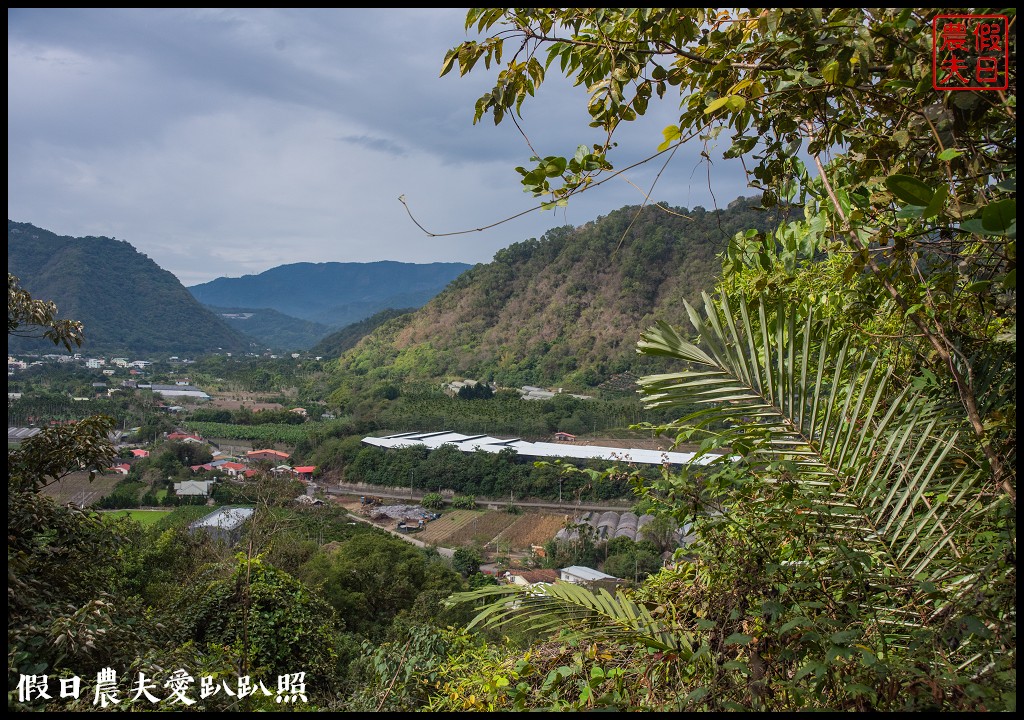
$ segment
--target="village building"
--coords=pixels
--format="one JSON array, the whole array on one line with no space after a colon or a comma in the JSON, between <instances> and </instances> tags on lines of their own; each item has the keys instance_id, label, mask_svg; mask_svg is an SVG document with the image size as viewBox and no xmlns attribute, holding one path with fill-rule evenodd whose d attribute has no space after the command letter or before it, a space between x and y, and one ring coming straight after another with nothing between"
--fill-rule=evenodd
<instances>
[{"instance_id":1,"label":"village building","mask_svg":"<svg viewBox=\"0 0 1024 720\"><path fill-rule=\"evenodd\" d=\"M180 497L208 497L212 491L213 481L184 481L174 483L174 490L176 495Z\"/></svg>"},{"instance_id":2,"label":"village building","mask_svg":"<svg viewBox=\"0 0 1024 720\"><path fill-rule=\"evenodd\" d=\"M592 568L581 566L570 566L559 570L559 577L560 581L581 585L593 589L601 586L612 591L622 580Z\"/></svg>"},{"instance_id":3,"label":"village building","mask_svg":"<svg viewBox=\"0 0 1024 720\"><path fill-rule=\"evenodd\" d=\"M284 452L270 449L260 449L247 452L246 459L251 462L254 461L266 460L274 462L282 462L289 459L290 455Z\"/></svg>"},{"instance_id":4,"label":"village building","mask_svg":"<svg viewBox=\"0 0 1024 720\"><path fill-rule=\"evenodd\" d=\"M532 570L514 569L506 572L504 575L505 580L510 584L522 586L531 586L541 584L552 584L558 580L558 572L553 569L540 569Z\"/></svg>"},{"instance_id":5,"label":"village building","mask_svg":"<svg viewBox=\"0 0 1024 720\"><path fill-rule=\"evenodd\" d=\"M190 385L164 385L152 384L151 389L154 394L158 394L165 398L190 398L204 400L212 399L210 395L203 391Z\"/></svg>"},{"instance_id":6,"label":"village building","mask_svg":"<svg viewBox=\"0 0 1024 720\"><path fill-rule=\"evenodd\" d=\"M205 532L214 539L230 544L234 544L240 539L244 524L251 518L255 511L253 507L237 507L230 506L223 507L192 523L188 528L193 532Z\"/></svg>"}]
</instances>

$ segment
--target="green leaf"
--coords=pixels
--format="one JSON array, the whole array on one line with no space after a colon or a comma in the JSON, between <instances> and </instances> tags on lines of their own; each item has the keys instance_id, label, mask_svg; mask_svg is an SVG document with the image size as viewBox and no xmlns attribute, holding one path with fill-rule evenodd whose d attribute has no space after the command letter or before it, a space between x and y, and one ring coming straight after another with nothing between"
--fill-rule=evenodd
<instances>
[{"instance_id":1,"label":"green leaf","mask_svg":"<svg viewBox=\"0 0 1024 720\"><path fill-rule=\"evenodd\" d=\"M962 151L952 148L947 148L938 154L938 159L942 161L948 161L961 156L964 154Z\"/></svg>"},{"instance_id":2,"label":"green leaf","mask_svg":"<svg viewBox=\"0 0 1024 720\"><path fill-rule=\"evenodd\" d=\"M746 105L746 99L739 95L733 95L728 98L729 109L735 112L742 111Z\"/></svg>"},{"instance_id":3,"label":"green leaf","mask_svg":"<svg viewBox=\"0 0 1024 720\"><path fill-rule=\"evenodd\" d=\"M722 668L735 670L746 676L750 676L751 672L747 663L739 660L731 660L723 663Z\"/></svg>"},{"instance_id":4,"label":"green leaf","mask_svg":"<svg viewBox=\"0 0 1024 720\"><path fill-rule=\"evenodd\" d=\"M704 112L704 114L710 114L715 112L728 104L733 96L725 96L712 101L707 107Z\"/></svg>"},{"instance_id":5,"label":"green leaf","mask_svg":"<svg viewBox=\"0 0 1024 720\"><path fill-rule=\"evenodd\" d=\"M982 213L982 225L988 231L994 233L1006 233L1015 222L1016 210L1016 203L1015 199L1006 199L989 204L985 207Z\"/></svg>"},{"instance_id":6,"label":"green leaf","mask_svg":"<svg viewBox=\"0 0 1024 720\"><path fill-rule=\"evenodd\" d=\"M749 645L752 639L752 636L740 633L734 633L724 640L727 645Z\"/></svg>"},{"instance_id":7,"label":"green leaf","mask_svg":"<svg viewBox=\"0 0 1024 720\"><path fill-rule=\"evenodd\" d=\"M694 703L698 702L705 697L708 693L708 688L704 687L699 687L692 691L688 694L686 699L688 703Z\"/></svg>"},{"instance_id":8,"label":"green leaf","mask_svg":"<svg viewBox=\"0 0 1024 720\"><path fill-rule=\"evenodd\" d=\"M795 628L810 624L809 618L799 616L789 621L782 626L779 631L779 635L782 635Z\"/></svg>"},{"instance_id":9,"label":"green leaf","mask_svg":"<svg viewBox=\"0 0 1024 720\"><path fill-rule=\"evenodd\" d=\"M907 203L924 207L928 206L934 194L934 190L921 181L914 177L900 174L895 174L886 178L885 185L892 194Z\"/></svg>"},{"instance_id":10,"label":"green leaf","mask_svg":"<svg viewBox=\"0 0 1024 720\"><path fill-rule=\"evenodd\" d=\"M681 132L679 126L672 125L664 128L662 132L665 140L656 148L660 152L666 150L673 144L678 141L681 136Z\"/></svg>"},{"instance_id":11,"label":"green leaf","mask_svg":"<svg viewBox=\"0 0 1024 720\"><path fill-rule=\"evenodd\" d=\"M948 187L943 183L935 193L927 206L922 213L922 219L928 219L937 215L941 212L944 207L946 199L948 195Z\"/></svg>"},{"instance_id":12,"label":"green leaf","mask_svg":"<svg viewBox=\"0 0 1024 720\"><path fill-rule=\"evenodd\" d=\"M1009 290L1015 289L1015 268L1008 271L1004 277L1002 282L1004 289Z\"/></svg>"},{"instance_id":13,"label":"green leaf","mask_svg":"<svg viewBox=\"0 0 1024 720\"><path fill-rule=\"evenodd\" d=\"M900 219L914 219L921 218L926 208L924 206L914 205L907 205L896 212L896 217Z\"/></svg>"},{"instance_id":14,"label":"green leaf","mask_svg":"<svg viewBox=\"0 0 1024 720\"><path fill-rule=\"evenodd\" d=\"M831 642L838 644L843 643L847 643L852 640L857 639L862 634L857 630L843 630L832 634L830 637Z\"/></svg>"},{"instance_id":15,"label":"green leaf","mask_svg":"<svg viewBox=\"0 0 1024 720\"><path fill-rule=\"evenodd\" d=\"M549 157L545 159L543 169L544 174L549 177L556 177L562 174L566 168L567 162L566 158L562 157Z\"/></svg>"},{"instance_id":16,"label":"green leaf","mask_svg":"<svg viewBox=\"0 0 1024 720\"><path fill-rule=\"evenodd\" d=\"M839 71L840 67L838 61L834 60L825 66L822 71L822 76L827 82L832 83L838 82Z\"/></svg>"}]
</instances>

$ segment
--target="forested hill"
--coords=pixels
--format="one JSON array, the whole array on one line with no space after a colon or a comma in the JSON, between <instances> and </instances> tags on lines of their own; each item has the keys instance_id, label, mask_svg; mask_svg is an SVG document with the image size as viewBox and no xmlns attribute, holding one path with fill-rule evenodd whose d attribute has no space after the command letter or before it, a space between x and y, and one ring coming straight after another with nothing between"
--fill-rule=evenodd
<instances>
[{"instance_id":1,"label":"forested hill","mask_svg":"<svg viewBox=\"0 0 1024 720\"><path fill-rule=\"evenodd\" d=\"M262 347L281 352L300 351L307 349L332 332L330 328L321 324L289 316L272 309L229 308L205 306L211 311L226 322L229 326L261 343Z\"/></svg>"},{"instance_id":2,"label":"forested hill","mask_svg":"<svg viewBox=\"0 0 1024 720\"><path fill-rule=\"evenodd\" d=\"M502 386L557 385L578 389L596 387L619 373L645 371L646 367L634 348L641 332L658 316L686 329L683 298L696 303L702 291L711 289L721 269L721 256L734 233L751 228L764 230L778 223L752 200L739 198L726 209L715 211L669 207L623 208L584 226L553 228L541 238L520 242L498 252L491 263L474 266L418 311L390 320L341 357L336 374L337 386L356 389L373 385L375 381L399 382L410 379L467 378L494 380Z\"/></svg>"},{"instance_id":3,"label":"forested hill","mask_svg":"<svg viewBox=\"0 0 1024 720\"><path fill-rule=\"evenodd\" d=\"M242 350L250 348L251 340L230 327L196 300L172 273L163 269L127 242L105 237L79 237L60 236L32 225L8 220L8 271L19 277L22 286L35 297L56 302L60 317L83 322L85 338L82 351L140 354L153 353L198 354L219 349ZM48 341L8 337L9 352L54 352L54 345Z\"/></svg>"},{"instance_id":4,"label":"forested hill","mask_svg":"<svg viewBox=\"0 0 1024 720\"><path fill-rule=\"evenodd\" d=\"M319 263L302 262L275 267L256 275L249 275L238 278L221 278L188 288L200 302L210 306L238 308L270 308L284 314L337 329L365 319L379 311L390 308L419 308L471 265L456 262L419 264L391 261L364 263L333 262Z\"/></svg>"},{"instance_id":5,"label":"forested hill","mask_svg":"<svg viewBox=\"0 0 1024 720\"><path fill-rule=\"evenodd\" d=\"M309 350L309 354L314 356L337 357L353 347L366 335L388 321L405 314L414 312L416 308L394 309L390 308L381 311L361 321L354 323L321 338L319 342Z\"/></svg>"}]
</instances>

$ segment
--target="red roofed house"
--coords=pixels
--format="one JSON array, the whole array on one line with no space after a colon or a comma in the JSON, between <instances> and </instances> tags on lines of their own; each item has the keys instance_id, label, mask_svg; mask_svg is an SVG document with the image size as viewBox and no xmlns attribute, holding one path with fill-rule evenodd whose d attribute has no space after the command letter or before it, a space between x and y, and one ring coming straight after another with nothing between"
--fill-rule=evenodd
<instances>
[{"instance_id":1,"label":"red roofed house","mask_svg":"<svg viewBox=\"0 0 1024 720\"><path fill-rule=\"evenodd\" d=\"M205 442L198 434L188 433L177 431L167 435L168 440L199 442Z\"/></svg>"},{"instance_id":2,"label":"red roofed house","mask_svg":"<svg viewBox=\"0 0 1024 720\"><path fill-rule=\"evenodd\" d=\"M576 436L566 432L556 432L554 435L555 439L559 441L564 441L573 442L576 440Z\"/></svg>"},{"instance_id":3,"label":"red roofed house","mask_svg":"<svg viewBox=\"0 0 1024 720\"><path fill-rule=\"evenodd\" d=\"M236 476L245 473L247 466L243 464L234 462L226 462L219 466L219 467L225 471L231 476Z\"/></svg>"},{"instance_id":4,"label":"red roofed house","mask_svg":"<svg viewBox=\"0 0 1024 720\"><path fill-rule=\"evenodd\" d=\"M246 456L249 461L268 460L276 462L286 460L291 456L287 453L269 449L262 449L260 450L254 450L246 453Z\"/></svg>"},{"instance_id":5,"label":"red roofed house","mask_svg":"<svg viewBox=\"0 0 1024 720\"><path fill-rule=\"evenodd\" d=\"M141 449L135 448L137 449L132 449L133 457L149 457L150 453L148 450Z\"/></svg>"},{"instance_id":6,"label":"red roofed house","mask_svg":"<svg viewBox=\"0 0 1024 720\"><path fill-rule=\"evenodd\" d=\"M129 474L130 470L130 465L126 464L120 464L111 467L107 470L125 475Z\"/></svg>"},{"instance_id":7,"label":"red roofed house","mask_svg":"<svg viewBox=\"0 0 1024 720\"><path fill-rule=\"evenodd\" d=\"M298 475L301 480L311 480L314 472L316 470L316 466L296 466L293 470L296 475Z\"/></svg>"}]
</instances>

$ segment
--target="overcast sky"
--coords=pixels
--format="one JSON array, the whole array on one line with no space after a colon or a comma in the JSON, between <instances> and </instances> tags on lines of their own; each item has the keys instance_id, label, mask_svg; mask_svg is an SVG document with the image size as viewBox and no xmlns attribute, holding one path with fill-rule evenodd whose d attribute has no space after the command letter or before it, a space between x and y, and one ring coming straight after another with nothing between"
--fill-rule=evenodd
<instances>
[{"instance_id":1,"label":"overcast sky","mask_svg":"<svg viewBox=\"0 0 1024 720\"><path fill-rule=\"evenodd\" d=\"M404 196L413 215L431 233L452 233L486 226L536 206L513 168L527 164L531 153L511 121L472 123L474 101L492 87L495 71L438 77L445 50L478 35L464 31L464 9L8 9L8 216L65 236L104 235L127 241L189 286L223 276L236 277L295 262L444 261L489 262L498 249L562 225L581 225L624 206L643 202L641 191L621 178L571 201L566 210L533 212L488 231L431 238L414 224L398 198ZM571 155L577 144L602 140L588 125L584 91L557 77L554 68L539 93L523 105L524 129L541 155ZM710 174L696 143L677 156L652 193L652 199L684 207L723 207L739 195L748 195L740 168L713 152ZM678 98L669 96L622 133L612 161L619 168L652 153L677 113ZM624 177L646 190L661 165L650 163Z\"/></svg>"}]
</instances>

